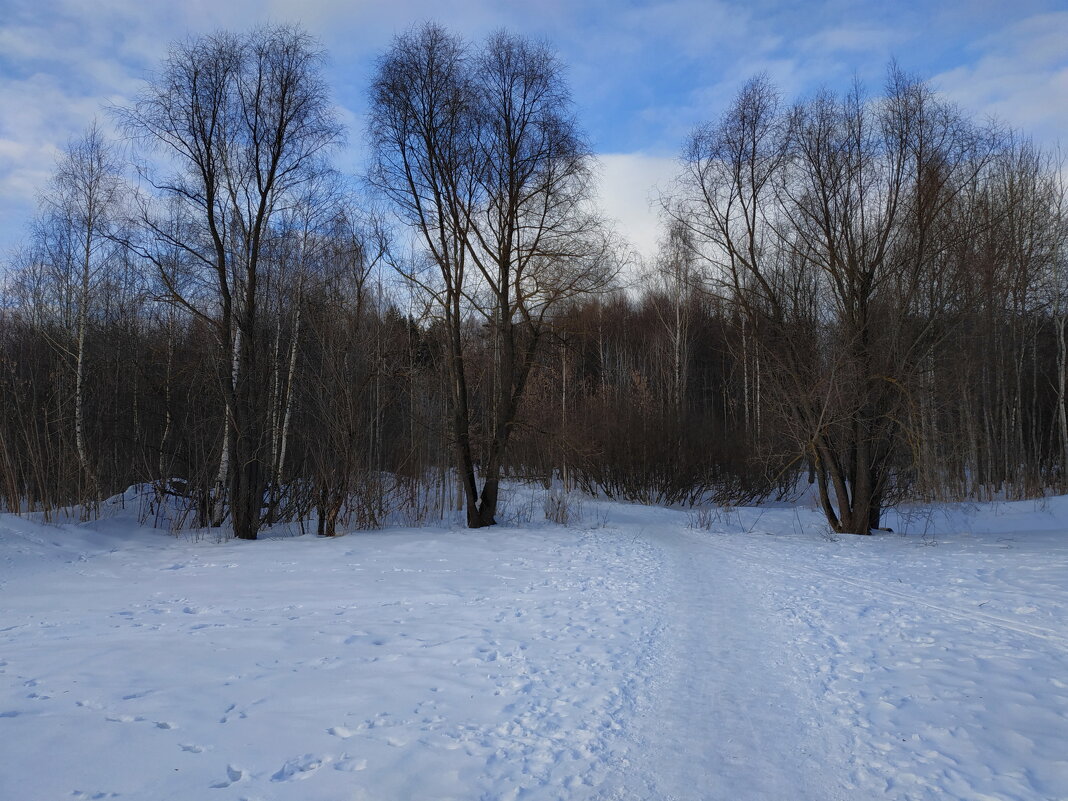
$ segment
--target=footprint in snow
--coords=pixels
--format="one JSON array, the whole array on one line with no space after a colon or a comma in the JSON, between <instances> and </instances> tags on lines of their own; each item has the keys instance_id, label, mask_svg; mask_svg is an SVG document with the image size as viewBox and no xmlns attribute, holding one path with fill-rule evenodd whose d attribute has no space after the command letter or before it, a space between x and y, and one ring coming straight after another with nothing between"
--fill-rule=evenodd
<instances>
[{"instance_id":1,"label":"footprint in snow","mask_svg":"<svg viewBox=\"0 0 1068 801\"><path fill-rule=\"evenodd\" d=\"M334 726L326 730L328 734L344 739L352 737L355 733L349 729L343 726Z\"/></svg>"},{"instance_id":2,"label":"footprint in snow","mask_svg":"<svg viewBox=\"0 0 1068 801\"><path fill-rule=\"evenodd\" d=\"M367 765L367 760L362 758L354 758L344 755L334 766L335 770L350 772L357 772L366 769Z\"/></svg>"},{"instance_id":3,"label":"footprint in snow","mask_svg":"<svg viewBox=\"0 0 1068 801\"><path fill-rule=\"evenodd\" d=\"M246 777L244 771L229 764L226 769L227 776L227 780L211 785L212 789L224 789L243 780Z\"/></svg>"},{"instance_id":4,"label":"footprint in snow","mask_svg":"<svg viewBox=\"0 0 1068 801\"><path fill-rule=\"evenodd\" d=\"M327 756L316 756L309 753L299 757L288 760L271 778L271 782L278 782L305 779L310 776L325 764L332 760Z\"/></svg>"}]
</instances>

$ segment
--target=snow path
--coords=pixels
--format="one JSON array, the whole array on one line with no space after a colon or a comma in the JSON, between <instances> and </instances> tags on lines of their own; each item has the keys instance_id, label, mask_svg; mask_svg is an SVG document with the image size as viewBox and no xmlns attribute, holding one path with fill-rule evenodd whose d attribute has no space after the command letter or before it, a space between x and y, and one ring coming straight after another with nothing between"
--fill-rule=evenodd
<instances>
[{"instance_id":1,"label":"snow path","mask_svg":"<svg viewBox=\"0 0 1068 801\"><path fill-rule=\"evenodd\" d=\"M653 778L652 785L629 797L681 801L685 799L784 799L832 801L840 797L835 779L826 776L845 760L834 737L822 731L822 721L806 681L797 675L774 609L769 608L766 573L751 563L714 546L708 538L683 529L678 524L654 526L643 533L665 553L668 564L662 602L668 630L663 640L665 649L655 664L660 676L651 683L645 714L660 719L645 723L641 751L654 757L639 774Z\"/></svg>"},{"instance_id":2,"label":"snow path","mask_svg":"<svg viewBox=\"0 0 1068 801\"><path fill-rule=\"evenodd\" d=\"M547 526L473 532L431 529L362 533L334 540L301 537L250 543L177 540L122 517L87 525L48 526L0 515L0 800L106 799L295 801L382 800L827 801L880 798L901 801L1068 801L1068 499L1054 499L1047 508L1028 504L950 510L931 519L890 521L910 535L827 538L811 509L723 510L709 530L690 530L686 513L640 506L588 503L608 525L590 530Z\"/></svg>"}]
</instances>

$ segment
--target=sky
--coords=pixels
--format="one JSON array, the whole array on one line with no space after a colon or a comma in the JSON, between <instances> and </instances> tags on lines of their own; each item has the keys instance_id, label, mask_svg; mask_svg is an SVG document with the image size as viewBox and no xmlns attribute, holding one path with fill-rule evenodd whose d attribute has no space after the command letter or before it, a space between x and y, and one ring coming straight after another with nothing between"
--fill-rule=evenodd
<instances>
[{"instance_id":1,"label":"sky","mask_svg":"<svg viewBox=\"0 0 1068 801\"><path fill-rule=\"evenodd\" d=\"M525 0L389 0L165 0L0 0L0 259L24 240L38 200L61 150L96 118L105 130L114 129L106 107L128 103L159 64L171 41L221 29L242 30L260 23L299 23L320 40L330 55L326 76L349 135L336 165L355 175L364 167L367 90L376 61L397 33L430 18L473 40L501 27L550 41L567 67L577 114L599 157L601 206L645 257L654 256L659 231L656 198L677 171L676 159L689 132L700 123L718 118L745 79L766 72L789 99L824 88L842 89L856 78L877 93L891 58L978 117L994 116L1029 134L1047 148L1068 144L1068 0L835 0L788 2L769 0Z\"/></svg>"}]
</instances>

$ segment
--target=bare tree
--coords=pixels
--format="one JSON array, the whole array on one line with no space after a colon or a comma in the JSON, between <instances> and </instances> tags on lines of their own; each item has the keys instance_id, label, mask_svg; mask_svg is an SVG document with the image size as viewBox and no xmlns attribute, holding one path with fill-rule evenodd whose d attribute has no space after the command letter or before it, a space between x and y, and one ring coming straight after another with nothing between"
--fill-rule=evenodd
<instances>
[{"instance_id":1,"label":"bare tree","mask_svg":"<svg viewBox=\"0 0 1068 801\"><path fill-rule=\"evenodd\" d=\"M689 350L689 330L692 304L691 300L697 281L694 268L693 243L689 240L690 232L686 226L673 221L669 226L665 239L661 244L655 273L651 277L661 288L671 308L662 311L657 305L658 317L669 339L670 352L665 361L670 370L670 403L679 412L683 408L688 380Z\"/></svg>"},{"instance_id":2,"label":"bare tree","mask_svg":"<svg viewBox=\"0 0 1068 801\"><path fill-rule=\"evenodd\" d=\"M372 180L393 204L404 220L419 233L437 276L410 276L427 290L441 314L446 332L447 364L453 444L457 471L467 499L469 525L478 526L477 497L471 441L468 380L462 336L463 332L469 208L473 201L470 113L466 106L470 92L466 82L467 60L464 44L438 26L429 25L397 38L389 52L381 59L372 91L371 134L374 150Z\"/></svg>"},{"instance_id":3,"label":"bare tree","mask_svg":"<svg viewBox=\"0 0 1068 801\"><path fill-rule=\"evenodd\" d=\"M69 335L54 337L54 344L72 361L73 391L71 398L75 451L84 481L83 494L88 510L98 498L100 489L93 456L89 452L86 433L87 334L95 292L102 279L102 274L115 249L113 240L123 184L121 162L94 121L80 139L71 141L60 158L49 189L41 198L42 213L36 222L34 237L37 256L51 275L62 323L59 330Z\"/></svg>"},{"instance_id":4,"label":"bare tree","mask_svg":"<svg viewBox=\"0 0 1068 801\"><path fill-rule=\"evenodd\" d=\"M380 363L381 334L373 323L375 307L370 277L383 258L388 243L383 230L371 219L350 206L338 205L317 235L319 242L308 281L309 331L306 338L312 369L307 381L305 405L315 422L313 448L310 455L311 483L319 536L335 536L343 508L355 507L361 528L376 525L380 511L371 488L379 487L381 479L374 467L377 454L373 453L382 403L375 390L383 369Z\"/></svg>"},{"instance_id":5,"label":"bare tree","mask_svg":"<svg viewBox=\"0 0 1068 801\"><path fill-rule=\"evenodd\" d=\"M397 38L381 62L373 90L371 128L376 158L372 178L418 235L433 267L430 273L405 272L428 293L445 324L448 340L452 425L457 466L465 497L469 527L495 524L500 474L538 346L552 311L563 299L604 286L609 276L608 244L589 209L589 154L573 118L560 64L546 46L504 32L494 34L476 51L438 25L428 24ZM463 330L472 314L487 325L493 351L484 451L477 460L471 432L471 396ZM477 462L484 481L480 490L474 477Z\"/></svg>"},{"instance_id":6,"label":"bare tree","mask_svg":"<svg viewBox=\"0 0 1068 801\"><path fill-rule=\"evenodd\" d=\"M924 85L891 68L884 98L868 101L857 88L839 98L826 93L784 111L773 88L761 77L746 85L721 123L699 130L692 139L674 214L690 227L721 291L738 306L769 366L762 372L776 383L775 402L801 448L816 464L821 505L834 530L863 534L878 526L885 499L895 480L908 480L908 434L902 427L924 356L937 344L944 317L958 296L965 266L953 262L956 244L976 235L981 220L962 212L995 150L995 137L971 124Z\"/></svg>"},{"instance_id":7,"label":"bare tree","mask_svg":"<svg viewBox=\"0 0 1068 801\"><path fill-rule=\"evenodd\" d=\"M260 317L264 249L275 212L299 189L324 169L323 152L340 139L340 130L320 73L322 55L315 42L297 27L258 28L247 34L218 33L174 45L160 72L130 108L119 111L127 130L173 160L175 171L167 177L150 172L150 182L158 193L174 202L181 224L175 225L173 215L160 218L147 210L140 220L150 236L138 249L160 267L159 274L173 300L211 324L220 352L220 382L227 412L218 482L228 484L230 509L235 535L253 540L260 528L269 444L266 395L263 391L266 351ZM161 254L176 250L212 287L209 306L190 296Z\"/></svg>"}]
</instances>

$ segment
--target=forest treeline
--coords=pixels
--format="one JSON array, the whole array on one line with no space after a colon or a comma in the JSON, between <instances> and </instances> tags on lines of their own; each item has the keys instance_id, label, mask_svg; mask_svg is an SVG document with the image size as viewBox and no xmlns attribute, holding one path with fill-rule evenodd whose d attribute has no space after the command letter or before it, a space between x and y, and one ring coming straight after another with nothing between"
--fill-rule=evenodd
<instances>
[{"instance_id":1,"label":"forest treeline","mask_svg":"<svg viewBox=\"0 0 1068 801\"><path fill-rule=\"evenodd\" d=\"M641 263L595 207L595 161L572 104L562 64L545 44L502 31L473 44L432 23L399 35L378 61L367 96L369 170L357 181L331 165L344 135L323 77L319 45L298 28L280 25L177 42L137 98L112 112L126 138L110 142L96 125L69 142L29 235L4 272L0 321L0 497L7 511L95 510L99 501L135 484L148 485L191 526L226 526L245 539L276 522L308 521L326 536L399 518L416 523L464 510L468 526L493 525L500 510L500 481L511 478L646 503L741 502L792 495L811 484L833 529L866 534L896 501L1034 496L1065 488L1068 445L1065 390L1068 301L1065 196L1060 162L1014 131L971 117L892 65L880 94L823 92L788 103L763 76L746 83L722 117L698 128L683 146L678 180L662 200L663 242L652 263Z\"/></svg>"}]
</instances>

